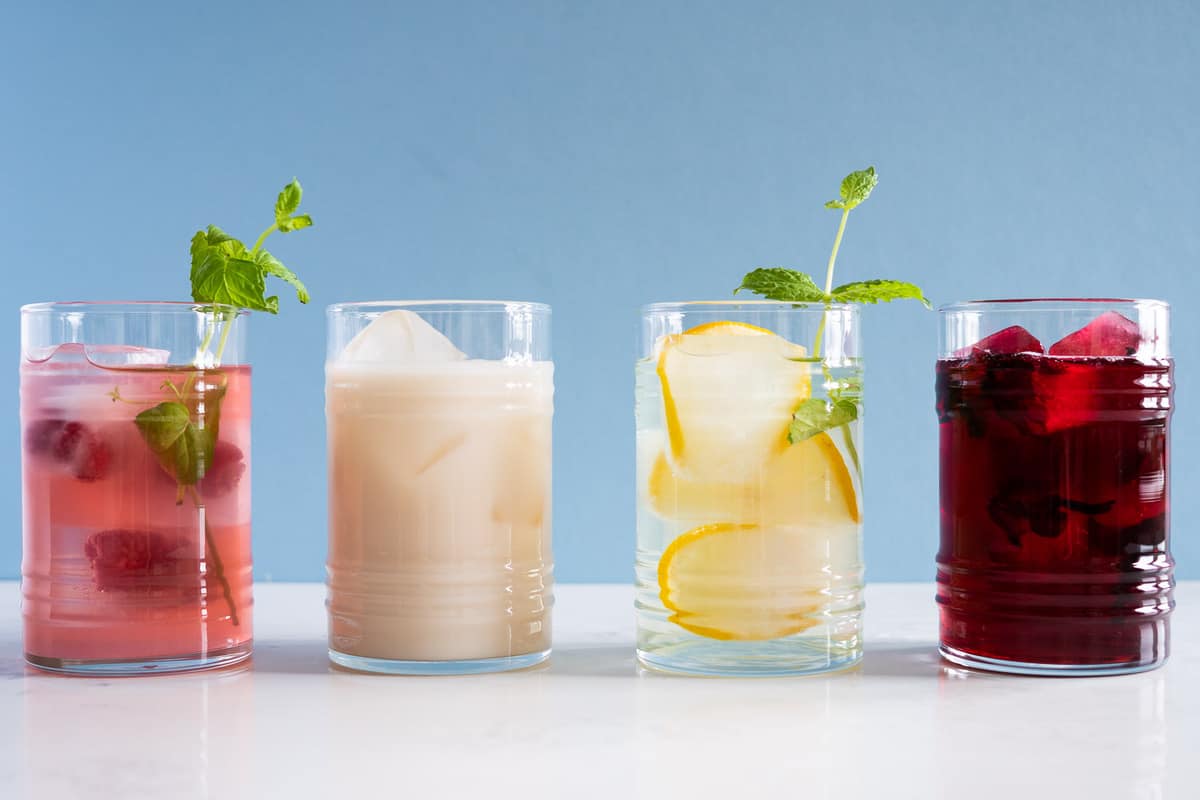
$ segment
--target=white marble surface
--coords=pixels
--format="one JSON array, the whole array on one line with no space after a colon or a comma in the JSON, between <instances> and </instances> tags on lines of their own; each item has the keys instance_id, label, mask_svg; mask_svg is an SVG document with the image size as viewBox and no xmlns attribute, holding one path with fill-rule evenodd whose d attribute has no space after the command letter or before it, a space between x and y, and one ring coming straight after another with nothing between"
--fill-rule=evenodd
<instances>
[{"instance_id":1,"label":"white marble surface","mask_svg":"<svg viewBox=\"0 0 1200 800\"><path fill-rule=\"evenodd\" d=\"M560 586L553 659L544 667L521 673L453 678L398 678L334 672L325 661L323 589L320 585L258 585L256 615L257 647L253 667L232 672L126 679L72 679L27 670L21 659L17 586L0 582L0 798L155 798L495 798L888 798L1200 798L1200 618L1188 603L1200 595L1200 583L1179 588L1172 661L1162 670L1133 676L1081 679L1023 678L965 671L938 660L931 584L875 585L868 590L867 654L861 670L833 676L783 679L703 679L662 676L637 670L632 651L632 589L624 586Z\"/></svg>"}]
</instances>

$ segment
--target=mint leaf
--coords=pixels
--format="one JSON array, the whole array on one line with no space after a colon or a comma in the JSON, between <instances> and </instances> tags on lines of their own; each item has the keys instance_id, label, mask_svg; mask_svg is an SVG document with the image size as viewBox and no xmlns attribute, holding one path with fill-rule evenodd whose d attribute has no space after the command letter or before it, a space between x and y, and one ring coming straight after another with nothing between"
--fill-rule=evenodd
<instances>
[{"instance_id":1,"label":"mint leaf","mask_svg":"<svg viewBox=\"0 0 1200 800\"><path fill-rule=\"evenodd\" d=\"M209 246L219 247L221 251L227 255L236 256L245 253L246 248L241 242L218 227L210 224L204 233Z\"/></svg>"},{"instance_id":2,"label":"mint leaf","mask_svg":"<svg viewBox=\"0 0 1200 800\"><path fill-rule=\"evenodd\" d=\"M199 270L212 253L217 258L241 257L245 255L245 247L242 243L215 226L210 225L206 230L198 231L193 237L190 250L191 254L191 277L194 285Z\"/></svg>"},{"instance_id":3,"label":"mint leaf","mask_svg":"<svg viewBox=\"0 0 1200 800\"><path fill-rule=\"evenodd\" d=\"M199 263L203 260L204 254L207 250L209 246L206 231L202 230L196 232L191 240L190 251L193 275Z\"/></svg>"},{"instance_id":4,"label":"mint leaf","mask_svg":"<svg viewBox=\"0 0 1200 800\"><path fill-rule=\"evenodd\" d=\"M832 290L831 296L834 301L852 303L868 303L889 302L900 299L917 299L928 308L933 307L919 287L914 284L902 281L883 279L870 280L847 283Z\"/></svg>"},{"instance_id":5,"label":"mint leaf","mask_svg":"<svg viewBox=\"0 0 1200 800\"><path fill-rule=\"evenodd\" d=\"M181 486L194 485L203 477L206 466L211 463L215 434L213 430L200 428L192 422L189 409L182 402L168 401L143 411L135 417L135 423L141 435L162 466Z\"/></svg>"},{"instance_id":6,"label":"mint leaf","mask_svg":"<svg viewBox=\"0 0 1200 800\"><path fill-rule=\"evenodd\" d=\"M291 285L296 289L298 300L306 305L310 299L309 291L295 274L267 251L261 250L255 257L255 262L268 274L278 277Z\"/></svg>"},{"instance_id":7,"label":"mint leaf","mask_svg":"<svg viewBox=\"0 0 1200 800\"><path fill-rule=\"evenodd\" d=\"M843 179L840 188L840 200L831 200L826 203L824 207L834 209L851 210L866 200L878 183L878 177L873 166L863 170L852 172Z\"/></svg>"},{"instance_id":8,"label":"mint leaf","mask_svg":"<svg viewBox=\"0 0 1200 800\"><path fill-rule=\"evenodd\" d=\"M282 233L287 233L309 227L313 224L310 216L306 214L297 216L277 222L277 229Z\"/></svg>"},{"instance_id":9,"label":"mint leaf","mask_svg":"<svg viewBox=\"0 0 1200 800\"><path fill-rule=\"evenodd\" d=\"M311 217L306 215L293 216L300 205L302 194L302 189L298 180L294 179L280 192L275 205L275 228L282 233L287 233L309 227L313 224Z\"/></svg>"},{"instance_id":10,"label":"mint leaf","mask_svg":"<svg viewBox=\"0 0 1200 800\"><path fill-rule=\"evenodd\" d=\"M198 231L193 237L190 248L191 260L191 276L194 284L197 272L211 251L215 250L219 255L226 258L233 257L239 258L246 256L246 249L243 243L216 227L210 225L206 230Z\"/></svg>"},{"instance_id":11,"label":"mint leaf","mask_svg":"<svg viewBox=\"0 0 1200 800\"><path fill-rule=\"evenodd\" d=\"M283 224L299 207L302 196L302 188L298 180L294 179L279 193L274 209L275 219L281 230L283 230Z\"/></svg>"},{"instance_id":12,"label":"mint leaf","mask_svg":"<svg viewBox=\"0 0 1200 800\"><path fill-rule=\"evenodd\" d=\"M740 286L733 293L746 290L772 300L801 303L823 302L827 299L823 291L808 274L784 268L760 268L746 274Z\"/></svg>"},{"instance_id":13,"label":"mint leaf","mask_svg":"<svg viewBox=\"0 0 1200 800\"><path fill-rule=\"evenodd\" d=\"M872 303L885 302L902 299L916 299L928 308L933 307L919 286L909 282L887 279L874 279L872 280L852 282L835 288L831 294L834 300L841 302Z\"/></svg>"},{"instance_id":14,"label":"mint leaf","mask_svg":"<svg viewBox=\"0 0 1200 800\"><path fill-rule=\"evenodd\" d=\"M267 311L277 314L278 306L277 297L272 307L269 299L264 297L265 289L264 271L257 263L241 258L227 258L217 247L209 247L199 265L195 266L192 273L192 299L199 303L226 304L249 309Z\"/></svg>"},{"instance_id":15,"label":"mint leaf","mask_svg":"<svg viewBox=\"0 0 1200 800\"><path fill-rule=\"evenodd\" d=\"M789 426L788 439L791 444L796 444L813 437L820 433L852 422L858 418L858 407L854 402L846 399L828 400L817 398L810 398L802 403L793 413L793 418Z\"/></svg>"}]
</instances>

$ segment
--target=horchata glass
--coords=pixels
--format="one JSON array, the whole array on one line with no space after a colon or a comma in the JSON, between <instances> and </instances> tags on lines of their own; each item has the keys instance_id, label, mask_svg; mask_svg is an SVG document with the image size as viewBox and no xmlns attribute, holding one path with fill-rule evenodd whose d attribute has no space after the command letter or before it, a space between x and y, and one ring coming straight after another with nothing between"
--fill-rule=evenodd
<instances>
[{"instance_id":1,"label":"horchata glass","mask_svg":"<svg viewBox=\"0 0 1200 800\"><path fill-rule=\"evenodd\" d=\"M81 303L30 304L21 309L20 417L23 436L23 538L22 587L25 658L37 668L70 673L126 675L216 667L246 659L252 650L251 502L250 477L251 375L245 356L247 314L233 307L161 302Z\"/></svg>"},{"instance_id":2,"label":"horchata glass","mask_svg":"<svg viewBox=\"0 0 1200 800\"><path fill-rule=\"evenodd\" d=\"M654 304L643 308L640 356L636 367L637 488L637 649L643 665L670 672L719 675L780 675L822 672L848 667L860 661L863 570L861 554L862 508L861 441L862 381L858 309L851 305L808 305L757 301Z\"/></svg>"},{"instance_id":3,"label":"horchata glass","mask_svg":"<svg viewBox=\"0 0 1200 800\"><path fill-rule=\"evenodd\" d=\"M952 662L985 669L1028 674L1101 675L1140 671L1162 665L1168 654L1174 566L1169 551L1169 421L1172 409L1172 365L1168 343L1168 305L1156 300L1081 299L972 301L941 308L941 356L937 364L937 407L940 425L941 531L938 574L942 653Z\"/></svg>"},{"instance_id":4,"label":"horchata glass","mask_svg":"<svg viewBox=\"0 0 1200 800\"><path fill-rule=\"evenodd\" d=\"M402 674L445 674L501 671L531 666L550 656L553 558L551 551L551 427L553 396L549 306L530 302L439 301L350 303L330 306L326 394L329 482L328 610L330 659L340 666L358 670Z\"/></svg>"}]
</instances>

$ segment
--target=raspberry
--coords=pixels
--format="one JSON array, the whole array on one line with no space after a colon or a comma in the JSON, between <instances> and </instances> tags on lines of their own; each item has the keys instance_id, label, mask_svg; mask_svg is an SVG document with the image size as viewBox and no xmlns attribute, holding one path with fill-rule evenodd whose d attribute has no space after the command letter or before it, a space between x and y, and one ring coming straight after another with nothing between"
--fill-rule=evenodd
<instances>
[{"instance_id":1,"label":"raspberry","mask_svg":"<svg viewBox=\"0 0 1200 800\"><path fill-rule=\"evenodd\" d=\"M200 487L205 498L219 497L229 493L237 486L246 470L246 466L243 453L236 445L219 439L214 445L212 461L200 483Z\"/></svg>"},{"instance_id":2,"label":"raspberry","mask_svg":"<svg viewBox=\"0 0 1200 800\"><path fill-rule=\"evenodd\" d=\"M184 543L180 538L156 532L127 529L110 529L91 534L85 542L84 553L91 562L94 582L100 590L152 587L161 582L153 580L186 575L195 569L195 559L182 558L179 551Z\"/></svg>"},{"instance_id":3,"label":"raspberry","mask_svg":"<svg viewBox=\"0 0 1200 800\"><path fill-rule=\"evenodd\" d=\"M100 479L106 474L111 458L111 452L106 443L85 424L77 422L67 422L62 427L56 439L52 442L51 455L58 461L67 465L72 474L80 480L91 482Z\"/></svg>"},{"instance_id":4,"label":"raspberry","mask_svg":"<svg viewBox=\"0 0 1200 800\"><path fill-rule=\"evenodd\" d=\"M78 479L89 482L95 481L105 476L111 461L111 449L91 428L80 422L55 419L44 419L30 424L26 429L25 444L27 451L35 455L46 456L63 465Z\"/></svg>"},{"instance_id":5,"label":"raspberry","mask_svg":"<svg viewBox=\"0 0 1200 800\"><path fill-rule=\"evenodd\" d=\"M30 423L25 429L25 446L28 453L35 455L49 455L62 430L66 424L65 420L57 419L43 419Z\"/></svg>"}]
</instances>

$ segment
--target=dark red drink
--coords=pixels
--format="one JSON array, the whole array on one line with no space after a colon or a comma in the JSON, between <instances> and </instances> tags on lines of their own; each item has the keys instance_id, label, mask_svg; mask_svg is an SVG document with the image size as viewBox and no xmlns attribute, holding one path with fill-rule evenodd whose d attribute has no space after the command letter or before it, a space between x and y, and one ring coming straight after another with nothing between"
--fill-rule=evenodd
<instances>
[{"instance_id":1,"label":"dark red drink","mask_svg":"<svg viewBox=\"0 0 1200 800\"><path fill-rule=\"evenodd\" d=\"M941 462L941 543L937 561L942 651L953 660L977 666L1028 672L1098 673L1130 671L1160 665L1168 651L1168 616L1172 607L1172 562L1168 549L1168 423L1171 399L1171 362L1151 356L1135 322L1111 312L1043 352L1040 342L1022 328L1011 327L940 360L936 368Z\"/></svg>"}]
</instances>

